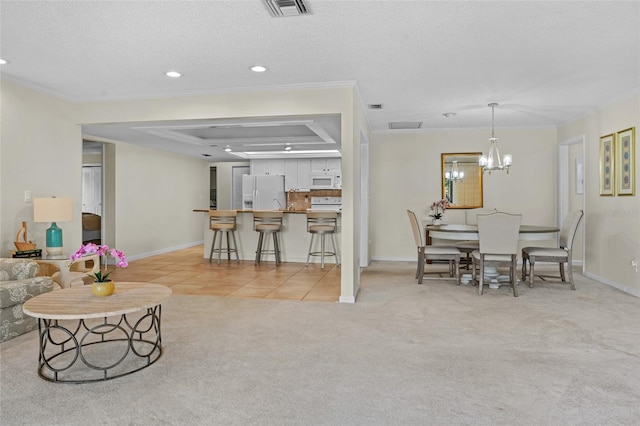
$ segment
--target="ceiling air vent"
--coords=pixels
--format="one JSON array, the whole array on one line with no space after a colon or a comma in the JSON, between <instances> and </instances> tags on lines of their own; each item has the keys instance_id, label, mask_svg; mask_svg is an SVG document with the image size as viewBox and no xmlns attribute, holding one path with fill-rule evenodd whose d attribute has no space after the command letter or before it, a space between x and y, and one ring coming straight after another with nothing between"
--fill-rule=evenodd
<instances>
[{"instance_id":1,"label":"ceiling air vent","mask_svg":"<svg viewBox=\"0 0 640 426\"><path fill-rule=\"evenodd\" d=\"M278 17L295 16L302 15L310 13L302 0L263 0L264 3L269 10L273 17Z\"/></svg>"},{"instance_id":2,"label":"ceiling air vent","mask_svg":"<svg viewBox=\"0 0 640 426\"><path fill-rule=\"evenodd\" d=\"M421 128L422 124L422 122L390 122L389 125L389 129L395 129L393 130L402 129L417 129Z\"/></svg>"}]
</instances>

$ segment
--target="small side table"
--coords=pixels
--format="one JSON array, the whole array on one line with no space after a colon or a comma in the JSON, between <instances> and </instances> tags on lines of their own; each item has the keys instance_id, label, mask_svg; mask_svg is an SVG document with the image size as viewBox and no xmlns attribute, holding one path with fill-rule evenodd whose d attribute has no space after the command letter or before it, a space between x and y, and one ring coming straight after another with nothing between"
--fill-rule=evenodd
<instances>
[{"instance_id":1,"label":"small side table","mask_svg":"<svg viewBox=\"0 0 640 426\"><path fill-rule=\"evenodd\" d=\"M90 273L98 271L100 266L99 256L95 254L88 254L73 262L69 260L69 255L44 256L36 262L54 265L59 271L59 273L55 273L51 276L55 282L59 284L61 288L68 288L73 286L74 282L82 280L82 277ZM75 271L70 269L72 264L79 264L80 270ZM90 268L86 266L86 262L92 262L92 267Z\"/></svg>"}]
</instances>

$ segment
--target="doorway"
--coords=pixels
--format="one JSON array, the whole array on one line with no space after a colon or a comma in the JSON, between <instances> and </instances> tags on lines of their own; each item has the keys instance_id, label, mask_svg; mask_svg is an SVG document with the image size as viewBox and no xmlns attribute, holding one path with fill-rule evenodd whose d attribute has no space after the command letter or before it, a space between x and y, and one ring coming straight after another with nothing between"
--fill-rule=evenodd
<instances>
[{"instance_id":1,"label":"doorway","mask_svg":"<svg viewBox=\"0 0 640 426\"><path fill-rule=\"evenodd\" d=\"M583 272L585 271L584 258L585 247L584 246L584 232L587 213L585 209L585 198L584 194L585 180L587 175L584 162L585 154L585 147L584 134L577 137L561 142L558 147L558 226L562 227L564 219L571 210L582 209L584 213L583 222L579 229L574 241L573 258L574 263L581 263Z\"/></svg>"},{"instance_id":2,"label":"doorway","mask_svg":"<svg viewBox=\"0 0 640 426\"><path fill-rule=\"evenodd\" d=\"M82 186L82 244L90 243L99 244L103 244L102 231L103 203L103 143L83 140Z\"/></svg>"}]
</instances>

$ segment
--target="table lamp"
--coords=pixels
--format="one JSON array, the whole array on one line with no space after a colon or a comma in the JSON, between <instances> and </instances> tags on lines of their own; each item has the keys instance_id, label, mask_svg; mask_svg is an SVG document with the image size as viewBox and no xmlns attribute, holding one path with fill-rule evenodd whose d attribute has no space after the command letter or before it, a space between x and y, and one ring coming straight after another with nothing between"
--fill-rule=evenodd
<instances>
[{"instance_id":1,"label":"table lamp","mask_svg":"<svg viewBox=\"0 0 640 426\"><path fill-rule=\"evenodd\" d=\"M57 226L56 222L72 221L72 198L65 197L61 198L52 197L50 198L34 198L34 222L51 222L51 226L46 231L46 247L47 255L61 255L63 252L63 241L62 230Z\"/></svg>"}]
</instances>

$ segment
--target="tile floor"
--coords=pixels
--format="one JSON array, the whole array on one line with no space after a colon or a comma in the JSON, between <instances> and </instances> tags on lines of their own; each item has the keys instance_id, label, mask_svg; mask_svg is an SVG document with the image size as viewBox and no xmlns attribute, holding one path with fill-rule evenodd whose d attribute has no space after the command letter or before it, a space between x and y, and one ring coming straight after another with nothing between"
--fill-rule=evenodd
<instances>
[{"instance_id":1,"label":"tile floor","mask_svg":"<svg viewBox=\"0 0 640 426\"><path fill-rule=\"evenodd\" d=\"M128 268L118 268L110 275L116 281L144 281L162 284L171 288L174 294L203 295L211 295L227 297L235 297L337 302L340 294L340 269L332 264L325 264L325 268L321 269L319 264L311 264L307 267L302 263L283 263L276 267L273 261L261 262L260 266L254 266L253 261L229 262L224 260L219 266L215 258L211 263L203 257L203 245L129 262Z\"/></svg>"}]
</instances>

